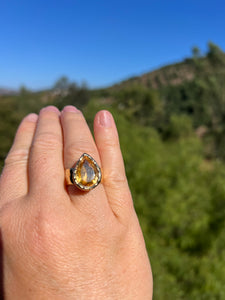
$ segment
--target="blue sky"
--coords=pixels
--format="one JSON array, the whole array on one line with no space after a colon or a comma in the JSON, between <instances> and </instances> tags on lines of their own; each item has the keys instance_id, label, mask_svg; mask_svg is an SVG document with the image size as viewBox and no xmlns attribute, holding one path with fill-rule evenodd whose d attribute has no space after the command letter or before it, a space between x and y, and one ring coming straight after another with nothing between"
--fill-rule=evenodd
<instances>
[{"instance_id":1,"label":"blue sky","mask_svg":"<svg viewBox=\"0 0 225 300\"><path fill-rule=\"evenodd\" d=\"M91 88L106 86L132 76L138 75L168 63L173 63L191 55L191 48L195 45L199 46L204 52L207 48L207 42L211 40L225 50L225 0L219 0L209 1L195 0L113 0L109 1L87 0L2 0L0 4L0 86L17 88L23 84L32 89L39 89L52 86L57 79L63 75L67 76L73 81L79 82L86 81Z\"/></svg>"}]
</instances>

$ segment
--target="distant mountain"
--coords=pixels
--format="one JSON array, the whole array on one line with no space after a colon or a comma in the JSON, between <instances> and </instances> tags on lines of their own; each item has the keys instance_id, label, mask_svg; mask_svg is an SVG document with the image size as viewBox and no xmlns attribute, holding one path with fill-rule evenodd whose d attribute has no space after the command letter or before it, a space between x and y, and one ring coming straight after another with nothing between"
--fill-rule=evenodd
<instances>
[{"instance_id":1,"label":"distant mountain","mask_svg":"<svg viewBox=\"0 0 225 300\"><path fill-rule=\"evenodd\" d=\"M0 88L0 95L16 95L17 93L15 90L6 88Z\"/></svg>"},{"instance_id":2,"label":"distant mountain","mask_svg":"<svg viewBox=\"0 0 225 300\"><path fill-rule=\"evenodd\" d=\"M178 85L184 81L188 81L193 79L195 74L195 68L193 64L190 64L189 60L180 63L168 65L150 72L145 73L142 75L129 78L119 83L112 86L112 88L122 88L127 87L133 85L143 85L147 87L156 89L162 86L173 85Z\"/></svg>"},{"instance_id":3,"label":"distant mountain","mask_svg":"<svg viewBox=\"0 0 225 300\"><path fill-rule=\"evenodd\" d=\"M196 76L201 77L206 75L225 74L225 52L216 45L212 43L208 43L208 52L204 55L200 55L200 50L196 47L194 47L193 52L193 56L184 60L184 61L177 63L168 65L152 71L142 74L142 75L129 78L110 87L110 89L121 89L135 85L144 86L148 88L155 89L159 89L166 86L178 86L185 82L192 81Z\"/></svg>"}]
</instances>

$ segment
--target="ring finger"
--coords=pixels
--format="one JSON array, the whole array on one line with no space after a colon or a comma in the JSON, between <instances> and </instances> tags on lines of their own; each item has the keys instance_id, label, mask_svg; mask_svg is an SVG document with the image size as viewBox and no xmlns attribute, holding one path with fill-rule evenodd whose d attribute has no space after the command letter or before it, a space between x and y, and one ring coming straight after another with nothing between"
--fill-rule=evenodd
<instances>
[{"instance_id":1,"label":"ring finger","mask_svg":"<svg viewBox=\"0 0 225 300\"><path fill-rule=\"evenodd\" d=\"M90 154L97 162L100 166L100 159L97 148L96 146L89 128L81 112L72 106L66 106L63 110L61 114L61 121L63 130L64 148L64 165L66 169L71 168L84 152ZM74 186L68 186L68 192L74 204L83 212L100 211L108 206L109 207L106 196L104 188L101 183L99 186L90 192L85 192L81 191ZM97 199L97 201L93 201L93 199Z\"/></svg>"}]
</instances>

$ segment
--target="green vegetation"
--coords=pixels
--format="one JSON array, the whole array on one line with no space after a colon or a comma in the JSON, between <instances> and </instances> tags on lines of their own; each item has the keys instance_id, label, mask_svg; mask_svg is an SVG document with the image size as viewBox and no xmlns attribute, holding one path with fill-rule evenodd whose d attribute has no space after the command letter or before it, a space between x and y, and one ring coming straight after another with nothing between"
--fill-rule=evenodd
<instances>
[{"instance_id":1,"label":"green vegetation","mask_svg":"<svg viewBox=\"0 0 225 300\"><path fill-rule=\"evenodd\" d=\"M207 53L203 56L198 46L192 49L193 56L178 64L167 66L161 69L126 81L107 89L88 91L85 85L81 86L71 83L64 76L55 84L52 90L33 93L22 87L18 95L10 96L0 96L0 133L1 137L0 150L0 162L2 167L4 158L11 144L18 122L29 112L38 112L43 105L53 104L61 108L67 104L73 104L82 109L91 127L94 115L99 109L109 109L113 114L117 122L127 174L135 205L144 234L151 261L154 277L154 300L174 299L225 299L225 184L225 67L225 55L219 47L210 42Z\"/></svg>"}]
</instances>

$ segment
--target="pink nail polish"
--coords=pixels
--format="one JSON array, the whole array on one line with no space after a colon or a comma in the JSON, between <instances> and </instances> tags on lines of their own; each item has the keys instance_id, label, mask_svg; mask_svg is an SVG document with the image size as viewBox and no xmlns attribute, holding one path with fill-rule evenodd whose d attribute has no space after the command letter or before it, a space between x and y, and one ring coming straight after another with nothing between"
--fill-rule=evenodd
<instances>
[{"instance_id":1,"label":"pink nail polish","mask_svg":"<svg viewBox=\"0 0 225 300\"><path fill-rule=\"evenodd\" d=\"M65 106L62 111L63 112L71 112L80 113L80 111L75 107L71 105L67 105L69 106Z\"/></svg>"},{"instance_id":2,"label":"pink nail polish","mask_svg":"<svg viewBox=\"0 0 225 300\"><path fill-rule=\"evenodd\" d=\"M99 117L99 124L104 127L108 128L112 126L112 118L111 114L107 111L101 111Z\"/></svg>"}]
</instances>

